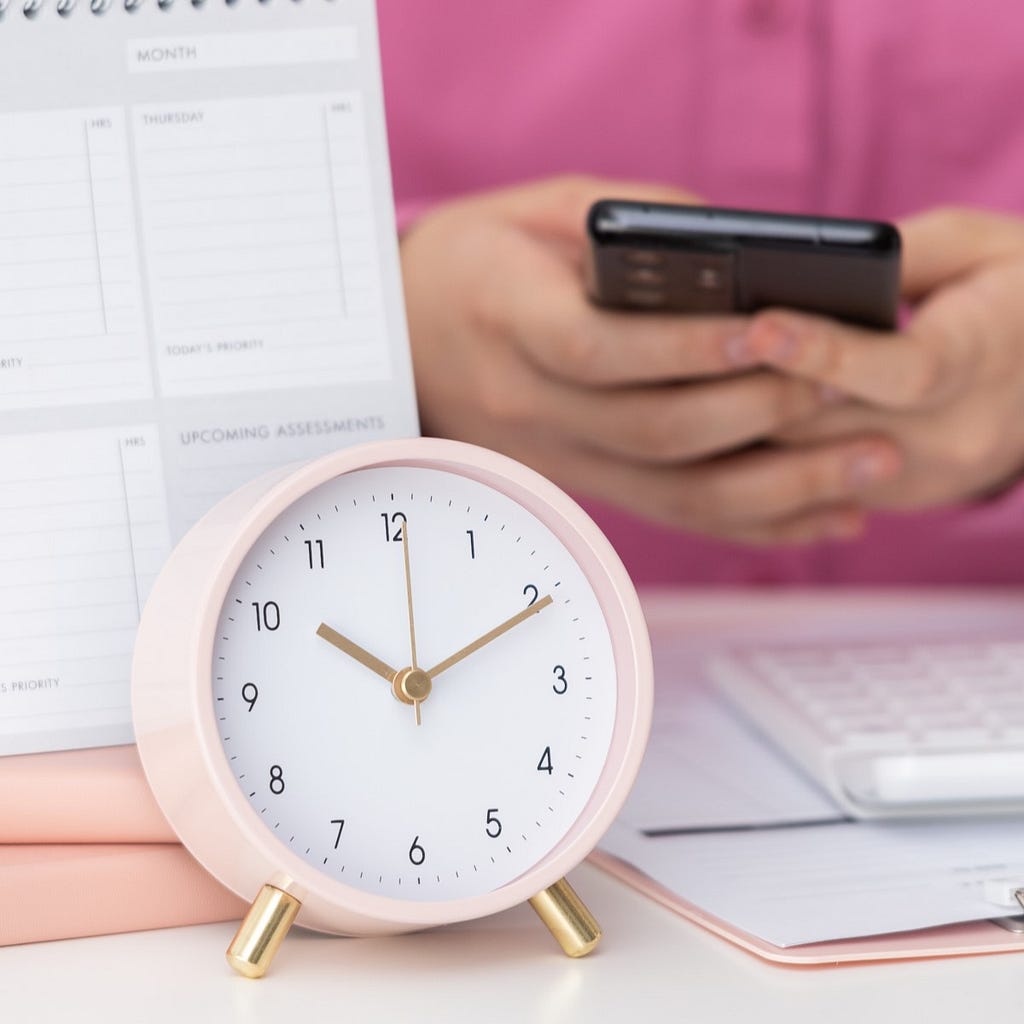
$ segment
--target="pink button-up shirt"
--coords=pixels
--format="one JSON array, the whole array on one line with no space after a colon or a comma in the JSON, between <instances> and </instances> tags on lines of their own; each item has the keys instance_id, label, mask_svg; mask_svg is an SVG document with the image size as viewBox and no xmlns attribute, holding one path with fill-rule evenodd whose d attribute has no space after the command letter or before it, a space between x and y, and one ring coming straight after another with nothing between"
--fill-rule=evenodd
<instances>
[{"instance_id":1,"label":"pink button-up shirt","mask_svg":"<svg viewBox=\"0 0 1024 1024\"><path fill-rule=\"evenodd\" d=\"M378 0L395 188L400 217L465 192L569 171L674 183L723 205L889 219L935 205L955 202L1024 213L1024 4L1013 0L629 0ZM866 536L857 541L778 551L749 549L654 527L612 510L590 506L639 582L1024 582L1024 494L1019 488L1002 499L962 509L872 517Z\"/></svg>"}]
</instances>

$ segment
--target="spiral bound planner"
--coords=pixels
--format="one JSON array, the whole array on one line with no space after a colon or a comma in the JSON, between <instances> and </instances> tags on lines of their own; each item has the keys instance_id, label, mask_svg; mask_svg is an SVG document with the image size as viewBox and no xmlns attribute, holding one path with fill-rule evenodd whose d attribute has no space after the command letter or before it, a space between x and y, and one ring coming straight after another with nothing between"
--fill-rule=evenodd
<instances>
[{"instance_id":1,"label":"spiral bound planner","mask_svg":"<svg viewBox=\"0 0 1024 1024\"><path fill-rule=\"evenodd\" d=\"M218 498L261 471L359 441L417 433L417 420L400 285L373 0L0 0L0 755L131 742L127 679L135 627L149 588L172 543Z\"/></svg>"}]
</instances>

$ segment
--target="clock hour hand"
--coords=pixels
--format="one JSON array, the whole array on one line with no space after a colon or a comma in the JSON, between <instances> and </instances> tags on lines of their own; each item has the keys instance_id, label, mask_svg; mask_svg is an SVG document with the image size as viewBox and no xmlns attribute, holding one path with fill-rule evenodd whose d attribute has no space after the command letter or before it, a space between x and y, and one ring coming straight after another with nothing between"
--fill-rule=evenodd
<instances>
[{"instance_id":1,"label":"clock hour hand","mask_svg":"<svg viewBox=\"0 0 1024 1024\"><path fill-rule=\"evenodd\" d=\"M553 600L549 594L540 599L461 649L428 671L427 675L432 681L440 674L483 647L551 604Z\"/></svg>"},{"instance_id":2,"label":"clock hour hand","mask_svg":"<svg viewBox=\"0 0 1024 1024\"><path fill-rule=\"evenodd\" d=\"M316 630L316 634L337 648L357 661L389 683L393 683L399 672L371 654L363 648L322 622Z\"/></svg>"}]
</instances>

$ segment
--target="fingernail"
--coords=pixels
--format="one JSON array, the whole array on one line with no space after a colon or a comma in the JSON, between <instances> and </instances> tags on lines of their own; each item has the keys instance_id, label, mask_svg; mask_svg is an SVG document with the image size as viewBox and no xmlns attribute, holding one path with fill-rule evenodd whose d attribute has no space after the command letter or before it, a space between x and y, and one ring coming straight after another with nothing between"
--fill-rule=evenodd
<instances>
[{"instance_id":1,"label":"fingernail","mask_svg":"<svg viewBox=\"0 0 1024 1024\"><path fill-rule=\"evenodd\" d=\"M894 461L886 455L878 451L862 451L853 456L847 467L847 476L850 484L855 490L873 483L886 479L892 475L895 468Z\"/></svg>"},{"instance_id":2,"label":"fingernail","mask_svg":"<svg viewBox=\"0 0 1024 1024\"><path fill-rule=\"evenodd\" d=\"M726 359L728 363L734 366L745 366L753 363L753 353L747 333L741 333L727 338L723 346Z\"/></svg>"},{"instance_id":3,"label":"fingernail","mask_svg":"<svg viewBox=\"0 0 1024 1024\"><path fill-rule=\"evenodd\" d=\"M772 323L763 328L763 340L760 347L765 358L771 361L784 363L791 362L799 352L799 340L793 332L775 323Z\"/></svg>"}]
</instances>

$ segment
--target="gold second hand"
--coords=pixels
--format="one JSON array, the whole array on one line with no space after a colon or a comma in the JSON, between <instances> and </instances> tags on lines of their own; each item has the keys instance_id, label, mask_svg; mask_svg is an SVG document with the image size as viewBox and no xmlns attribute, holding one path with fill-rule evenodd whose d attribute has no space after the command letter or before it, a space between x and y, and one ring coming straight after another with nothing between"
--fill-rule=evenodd
<instances>
[{"instance_id":1,"label":"gold second hand","mask_svg":"<svg viewBox=\"0 0 1024 1024\"><path fill-rule=\"evenodd\" d=\"M408 536L409 526L407 519L403 524L402 531L402 537L409 624L411 656L411 666L413 670L418 669L414 616ZM421 714L420 707L421 701L417 700L413 702L416 724L421 726Z\"/></svg>"}]
</instances>

